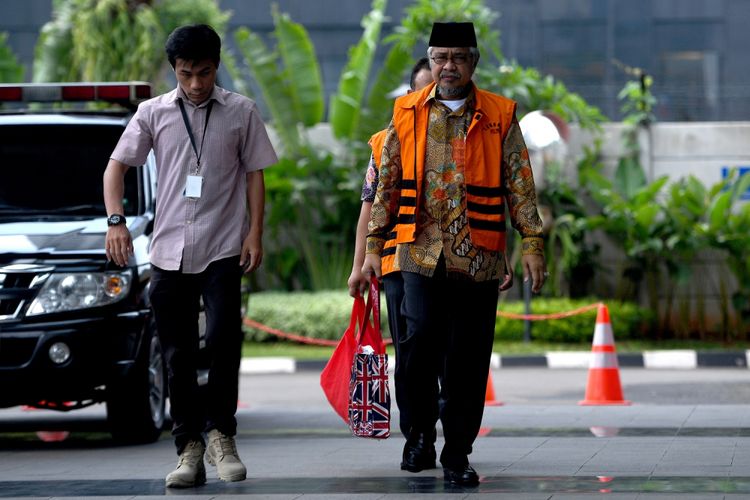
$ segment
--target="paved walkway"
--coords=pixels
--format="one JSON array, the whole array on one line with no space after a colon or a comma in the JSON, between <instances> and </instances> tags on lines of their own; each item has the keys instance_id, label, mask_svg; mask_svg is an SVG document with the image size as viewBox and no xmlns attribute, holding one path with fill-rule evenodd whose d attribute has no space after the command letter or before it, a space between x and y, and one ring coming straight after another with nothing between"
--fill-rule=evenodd
<instances>
[{"instance_id":1,"label":"paved walkway","mask_svg":"<svg viewBox=\"0 0 750 500\"><path fill-rule=\"evenodd\" d=\"M29 420L37 419L39 426L55 427L54 419L39 413L21 419L20 409L0 411L0 497L39 498L75 497L138 498L183 495L195 498L306 499L353 499L450 498L566 499L601 497L623 499L673 498L678 499L750 498L750 404L634 404L630 406L579 406L545 398L543 404L508 404L486 407L482 436L477 440L471 460L482 478L480 486L469 490L445 486L439 469L413 474L398 469L402 440L397 434L382 442L350 437L343 423L328 409L317 386L317 374L243 376L242 405L238 413L239 424L238 447L249 469L248 481L227 484L219 481L210 465L208 485L191 490L165 491L163 479L176 463L168 434L151 446L115 447L104 433L74 432L62 443L41 443L32 432L11 432L31 429ZM74 428L101 426L101 408L92 408L77 416L66 415ZM502 388L513 383L494 373Z\"/></svg>"}]
</instances>

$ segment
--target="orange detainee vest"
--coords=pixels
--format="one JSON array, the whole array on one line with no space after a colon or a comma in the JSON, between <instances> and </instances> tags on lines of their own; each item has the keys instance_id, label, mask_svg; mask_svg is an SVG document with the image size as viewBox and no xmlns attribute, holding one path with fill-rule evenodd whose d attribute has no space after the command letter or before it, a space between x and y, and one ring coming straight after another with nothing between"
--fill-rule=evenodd
<instances>
[{"instance_id":1,"label":"orange detainee vest","mask_svg":"<svg viewBox=\"0 0 750 500\"><path fill-rule=\"evenodd\" d=\"M379 170L381 165L382 153L388 129L384 129L374 134L373 134L368 142L371 148L373 157L375 163L375 167ZM381 274L384 275L388 274L394 271L393 265L394 263L395 243L395 239L391 238L390 247L393 248L389 256L381 259Z\"/></svg>"},{"instance_id":2,"label":"orange detainee vest","mask_svg":"<svg viewBox=\"0 0 750 500\"><path fill-rule=\"evenodd\" d=\"M387 134L387 129L384 129L374 134L373 134L368 142L372 150L373 157L375 161L376 168L380 169L383 148Z\"/></svg>"},{"instance_id":3,"label":"orange detainee vest","mask_svg":"<svg viewBox=\"0 0 750 500\"><path fill-rule=\"evenodd\" d=\"M475 111L466 135L464 173L468 221L472 244L485 250L494 251L504 251L506 238L504 189L502 179L502 145L515 115L516 103L512 100L475 88ZM401 144L402 177L398 216L395 228L388 236L383 252L382 257L393 255L397 244L414 242L416 235L417 211L423 183L426 151L426 139L430 106L426 102L435 84L399 98L395 102L393 121Z\"/></svg>"}]
</instances>

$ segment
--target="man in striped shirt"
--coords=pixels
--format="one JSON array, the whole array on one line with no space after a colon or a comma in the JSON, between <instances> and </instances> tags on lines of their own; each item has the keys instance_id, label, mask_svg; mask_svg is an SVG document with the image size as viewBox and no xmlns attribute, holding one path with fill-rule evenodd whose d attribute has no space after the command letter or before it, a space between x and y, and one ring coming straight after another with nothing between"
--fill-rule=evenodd
<instances>
[{"instance_id":1,"label":"man in striped shirt","mask_svg":"<svg viewBox=\"0 0 750 500\"><path fill-rule=\"evenodd\" d=\"M240 283L243 272L255 271L262 261L262 225L265 199L263 169L278 161L254 101L215 85L220 58L221 40L215 31L205 24L178 27L166 41L166 53L178 81L177 88L141 104L115 148L104 175L104 198L110 222L105 245L108 258L123 267L133 255L132 240L123 216L123 178L129 166L141 166L152 149L157 163L156 216L150 251L152 270L149 296L167 366L173 433L179 457L178 467L166 477L166 487L192 487L205 483L204 451L210 463L216 465L220 479L227 481L245 480L246 470L238 455L235 444L238 379L242 345ZM207 388L199 391L196 378L198 363L198 322L201 297L206 311L206 350L210 361Z\"/></svg>"}]
</instances>

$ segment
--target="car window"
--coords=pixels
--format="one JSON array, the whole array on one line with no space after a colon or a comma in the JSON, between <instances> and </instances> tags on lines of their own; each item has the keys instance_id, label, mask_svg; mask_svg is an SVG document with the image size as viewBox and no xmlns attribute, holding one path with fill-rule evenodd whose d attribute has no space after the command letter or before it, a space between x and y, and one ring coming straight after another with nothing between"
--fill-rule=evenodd
<instances>
[{"instance_id":1,"label":"car window","mask_svg":"<svg viewBox=\"0 0 750 500\"><path fill-rule=\"evenodd\" d=\"M104 216L102 176L110 156L123 130L122 126L102 124L28 125L0 126L0 215L59 215ZM124 201L125 216L138 213L138 183L136 169L129 169L127 174Z\"/></svg>"}]
</instances>

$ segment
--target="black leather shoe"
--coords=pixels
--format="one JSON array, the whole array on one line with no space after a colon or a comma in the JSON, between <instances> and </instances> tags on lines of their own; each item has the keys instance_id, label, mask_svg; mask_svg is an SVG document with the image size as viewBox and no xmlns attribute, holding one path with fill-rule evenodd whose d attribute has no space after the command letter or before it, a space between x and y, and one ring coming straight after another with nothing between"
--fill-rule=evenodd
<instances>
[{"instance_id":1,"label":"black leather shoe","mask_svg":"<svg viewBox=\"0 0 750 500\"><path fill-rule=\"evenodd\" d=\"M401 465L401 470L405 470L416 473L425 470L436 468L436 453L434 445L434 441L424 434L418 434L415 439L409 439L404 447Z\"/></svg>"},{"instance_id":2,"label":"black leather shoe","mask_svg":"<svg viewBox=\"0 0 750 500\"><path fill-rule=\"evenodd\" d=\"M445 481L449 482L451 485L472 487L479 485L479 478L475 470L470 465L466 464L465 466L455 468L443 467Z\"/></svg>"}]
</instances>

